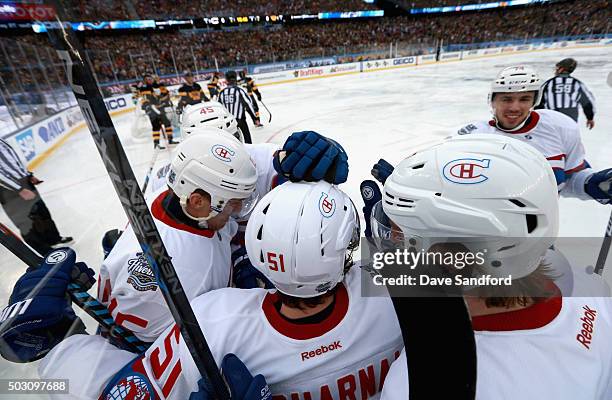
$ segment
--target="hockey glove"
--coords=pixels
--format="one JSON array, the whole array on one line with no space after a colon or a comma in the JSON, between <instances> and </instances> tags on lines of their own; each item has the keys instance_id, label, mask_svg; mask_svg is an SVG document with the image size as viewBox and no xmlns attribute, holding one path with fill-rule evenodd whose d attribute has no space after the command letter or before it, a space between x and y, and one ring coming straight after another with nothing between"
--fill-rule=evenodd
<instances>
[{"instance_id":1,"label":"hockey glove","mask_svg":"<svg viewBox=\"0 0 612 400\"><path fill-rule=\"evenodd\" d=\"M394 167L384 159L380 159L373 167L371 171L372 176L377 180L383 184L385 183L387 178L393 173Z\"/></svg>"},{"instance_id":2,"label":"hockey glove","mask_svg":"<svg viewBox=\"0 0 612 400\"><path fill-rule=\"evenodd\" d=\"M592 174L585 181L584 188L586 193L602 204L610 204L612 197L612 167Z\"/></svg>"},{"instance_id":3,"label":"hockey glove","mask_svg":"<svg viewBox=\"0 0 612 400\"><path fill-rule=\"evenodd\" d=\"M161 114L161 111L155 106L150 104L145 106L145 112L150 119L154 119L158 118Z\"/></svg>"},{"instance_id":4,"label":"hockey glove","mask_svg":"<svg viewBox=\"0 0 612 400\"><path fill-rule=\"evenodd\" d=\"M270 289L274 287L268 279L258 270L253 266L248 257L245 247L240 247L232 253L233 277L234 286L241 289L262 288Z\"/></svg>"},{"instance_id":5,"label":"hockey glove","mask_svg":"<svg viewBox=\"0 0 612 400\"><path fill-rule=\"evenodd\" d=\"M324 180L333 184L340 184L346 182L348 175L348 157L342 146L332 140L312 131L294 132L287 140L281 150L275 154L273 165L278 174L283 176L294 182L303 181L310 182Z\"/></svg>"},{"instance_id":6,"label":"hockey glove","mask_svg":"<svg viewBox=\"0 0 612 400\"><path fill-rule=\"evenodd\" d=\"M260 92L256 92L256 94L258 101L261 101L262 100L262 96Z\"/></svg>"},{"instance_id":7,"label":"hockey glove","mask_svg":"<svg viewBox=\"0 0 612 400\"><path fill-rule=\"evenodd\" d=\"M236 355L229 353L224 358L221 365L221 370L222 374L225 379L230 390L231 400L266 400L271 399L272 395L270 390L264 377L260 374L253 377L246 366ZM215 398L212 388L206 379L202 378L198 383L199 390L190 395L189 400L211 400Z\"/></svg>"},{"instance_id":8,"label":"hockey glove","mask_svg":"<svg viewBox=\"0 0 612 400\"><path fill-rule=\"evenodd\" d=\"M377 183L371 180L364 180L360 186L360 190L362 198L364 202L363 213L366 226L364 234L366 238L372 237L371 224L371 217L372 209L376 203L378 203L382 198L381 192L379 188Z\"/></svg>"},{"instance_id":9,"label":"hockey glove","mask_svg":"<svg viewBox=\"0 0 612 400\"><path fill-rule=\"evenodd\" d=\"M15 362L29 362L41 358L63 339L73 333L85 333L85 328L82 322L73 311L67 289L69 282L76 282L89 289L94 283L94 271L81 262L76 262L76 253L68 247L51 251L37 269L30 268L18 280L9 299L9 304L2 313L0 320L8 325L1 332L0 353L5 359ZM36 294L31 293L39 288Z\"/></svg>"}]
</instances>

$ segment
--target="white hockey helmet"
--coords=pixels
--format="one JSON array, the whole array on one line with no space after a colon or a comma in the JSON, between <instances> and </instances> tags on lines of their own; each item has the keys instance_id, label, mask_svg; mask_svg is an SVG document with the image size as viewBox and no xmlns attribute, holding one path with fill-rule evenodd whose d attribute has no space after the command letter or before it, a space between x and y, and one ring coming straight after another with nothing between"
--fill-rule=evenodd
<instances>
[{"instance_id":1,"label":"white hockey helmet","mask_svg":"<svg viewBox=\"0 0 612 400\"><path fill-rule=\"evenodd\" d=\"M251 263L268 278L280 292L296 297L307 298L313 297L326 293L342 281L345 273L351 264L351 255L359 243L359 218L355 207L349 196L333 185L320 180L320 182L287 182L277 187L261 199L250 216L245 235L247 252Z\"/></svg>"},{"instance_id":2,"label":"white hockey helmet","mask_svg":"<svg viewBox=\"0 0 612 400\"><path fill-rule=\"evenodd\" d=\"M552 169L544 157L533 147L515 139L497 135L474 134L463 136L455 136L438 145L417 153L401 162L385 183L382 204L386 216L401 229L404 242L426 251L435 243L461 242L472 252L486 250L485 262L480 271L499 278L511 275L514 280L528 275L536 269L546 251L553 243L558 231L558 200L557 185Z\"/></svg>"},{"instance_id":3,"label":"white hockey helmet","mask_svg":"<svg viewBox=\"0 0 612 400\"><path fill-rule=\"evenodd\" d=\"M542 95L542 81L537 70L530 66L522 65L518 65L505 68L499 72L495 80L492 82L488 98L488 102L492 107L493 97L494 93L505 93L528 92L532 91L536 92L534 99L534 106L540 103Z\"/></svg>"},{"instance_id":4,"label":"white hockey helmet","mask_svg":"<svg viewBox=\"0 0 612 400\"><path fill-rule=\"evenodd\" d=\"M216 101L210 101L187 106L183 113L181 125L181 132L188 136L192 133L195 128L202 127L212 127L224 130L237 138L242 142L245 141L235 118L222 104Z\"/></svg>"},{"instance_id":5,"label":"white hockey helmet","mask_svg":"<svg viewBox=\"0 0 612 400\"><path fill-rule=\"evenodd\" d=\"M198 189L206 191L211 197L211 213L205 218L193 218L199 221L208 219L216 215L223 210L228 200L233 199L243 199L243 205L240 215L247 214L254 206L257 200L255 195L255 187L257 180L257 172L254 164L244 146L238 139L223 130L212 128L198 128L199 134L190 136L181 142L177 147L166 178L168 185L180 199L181 205L185 209L188 197Z\"/></svg>"}]
</instances>

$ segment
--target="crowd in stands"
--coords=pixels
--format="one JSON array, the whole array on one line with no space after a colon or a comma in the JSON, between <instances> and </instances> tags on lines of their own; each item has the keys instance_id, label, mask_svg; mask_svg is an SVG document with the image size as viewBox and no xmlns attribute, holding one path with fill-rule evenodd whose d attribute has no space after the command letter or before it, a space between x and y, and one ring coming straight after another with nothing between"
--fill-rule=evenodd
<instances>
[{"instance_id":1,"label":"crowd in stands","mask_svg":"<svg viewBox=\"0 0 612 400\"><path fill-rule=\"evenodd\" d=\"M579 0L550 5L513 9L507 8L499 10L453 15L408 16L365 20L288 25L256 26L246 30L212 30L134 33L115 35L83 34L88 57L92 60L99 83L137 79L145 73L154 71L160 75L173 74L187 70L209 70L216 67L241 66L314 57L340 55L340 61L388 57L391 42L401 44L395 49L413 54L432 49L437 39L443 39L445 43L471 43L567 35L579 35L610 32L610 0ZM10 53L13 67L0 68L0 75L11 92L20 90L11 68L19 68L23 86L33 86L37 80L42 90L46 84L34 53L23 55L16 49ZM39 55L49 77L63 76L61 68L45 59L47 52L42 50ZM44 35L31 35L21 36L18 42L39 46L47 44Z\"/></svg>"},{"instance_id":2,"label":"crowd in stands","mask_svg":"<svg viewBox=\"0 0 612 400\"><path fill-rule=\"evenodd\" d=\"M237 0L230 1L220 0L193 1L189 0L102 0L93 2L89 0L61 0L72 21L81 21L117 20L132 19L160 19L194 17L259 15L274 14L293 15L319 13L317 12L350 11L377 9L371 3L367 3L362 0L345 0L341 1L327 0Z\"/></svg>"},{"instance_id":3,"label":"crowd in stands","mask_svg":"<svg viewBox=\"0 0 612 400\"><path fill-rule=\"evenodd\" d=\"M471 43L550 36L604 33L609 29L610 13L608 0L584 0L544 6L536 6L518 9L506 9L456 15L432 15L415 17L409 16L334 23L330 22L301 25L276 26L249 30L159 33L143 35L133 34L118 37L88 36L85 42L91 51L100 80L132 79L153 68L161 75L175 72L174 61L178 71L215 68L215 58L219 66L254 64L287 60L364 52L368 49L377 50L382 54L388 54L389 43L417 43L433 44L436 39L444 39L444 43Z\"/></svg>"}]
</instances>

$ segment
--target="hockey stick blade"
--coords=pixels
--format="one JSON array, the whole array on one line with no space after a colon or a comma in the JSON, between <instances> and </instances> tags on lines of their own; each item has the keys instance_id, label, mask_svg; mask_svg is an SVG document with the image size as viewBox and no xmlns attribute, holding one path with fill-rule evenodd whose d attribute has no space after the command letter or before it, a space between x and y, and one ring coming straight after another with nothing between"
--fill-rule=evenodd
<instances>
[{"instance_id":1,"label":"hockey stick blade","mask_svg":"<svg viewBox=\"0 0 612 400\"><path fill-rule=\"evenodd\" d=\"M160 152L159 146L154 149L154 153L151 160L146 176L141 190L143 194L147 192L146 191L156 160Z\"/></svg>"},{"instance_id":2,"label":"hockey stick blade","mask_svg":"<svg viewBox=\"0 0 612 400\"><path fill-rule=\"evenodd\" d=\"M202 332L155 224L133 172L94 78L91 67L82 55L78 41L71 27L59 22L60 29L48 29L49 37L59 56L65 65L68 81L72 89L103 162L145 256L156 277L159 286L171 313L181 332L184 341L202 377L207 377L218 399L223 400L230 399L229 391L221 376L213 356ZM54 6L59 10L57 1Z\"/></svg>"},{"instance_id":3,"label":"hockey stick blade","mask_svg":"<svg viewBox=\"0 0 612 400\"><path fill-rule=\"evenodd\" d=\"M89 295L84 287L76 283L69 283L68 289L71 299L78 307L82 309L103 327L113 334L124 346L132 351L139 353L146 350L147 346L136 337L132 332L117 325L106 307L96 299ZM44 259L31 249L22 241L7 227L0 223L0 243L12 253L27 265L32 268L38 268Z\"/></svg>"},{"instance_id":4,"label":"hockey stick blade","mask_svg":"<svg viewBox=\"0 0 612 400\"><path fill-rule=\"evenodd\" d=\"M594 272L602 276L603 271L610 248L612 244L612 211L609 219L608 224L604 236L602 244L596 263L595 267Z\"/></svg>"},{"instance_id":5,"label":"hockey stick blade","mask_svg":"<svg viewBox=\"0 0 612 400\"><path fill-rule=\"evenodd\" d=\"M260 100L261 103L264 107L268 113L269 114L269 118L268 123L270 123L272 119L272 115L270 111L263 101Z\"/></svg>"}]
</instances>

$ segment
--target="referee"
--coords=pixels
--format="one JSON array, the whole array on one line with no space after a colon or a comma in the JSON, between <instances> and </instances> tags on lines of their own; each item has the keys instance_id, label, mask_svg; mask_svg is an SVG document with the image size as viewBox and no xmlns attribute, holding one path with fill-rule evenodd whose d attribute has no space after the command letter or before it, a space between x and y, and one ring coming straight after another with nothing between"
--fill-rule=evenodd
<instances>
[{"instance_id":1,"label":"referee","mask_svg":"<svg viewBox=\"0 0 612 400\"><path fill-rule=\"evenodd\" d=\"M248 95L245 90L237 86L237 73L231 70L226 72L225 77L228 85L219 93L219 102L224 105L227 110L236 118L238 125L244 137L245 143L252 143L250 132L247 123L245 113L248 113L251 117L254 123L257 119L252 104Z\"/></svg>"},{"instance_id":2,"label":"referee","mask_svg":"<svg viewBox=\"0 0 612 400\"><path fill-rule=\"evenodd\" d=\"M582 108L587 120L586 126L590 129L594 128L595 99L584 83L570 75L575 69L577 65L577 61L572 58L567 58L560 61L556 64L555 77L551 78L544 83L542 100L537 108L543 108L555 110L565 114L573 119L577 122L579 113L578 108L579 104Z\"/></svg>"},{"instance_id":3,"label":"referee","mask_svg":"<svg viewBox=\"0 0 612 400\"><path fill-rule=\"evenodd\" d=\"M0 204L9 218L19 230L24 241L41 254L44 255L50 251L55 244L67 244L73 241L72 237L61 237L47 207L34 186L42 182L27 170L14 150L8 143L0 138Z\"/></svg>"}]
</instances>

